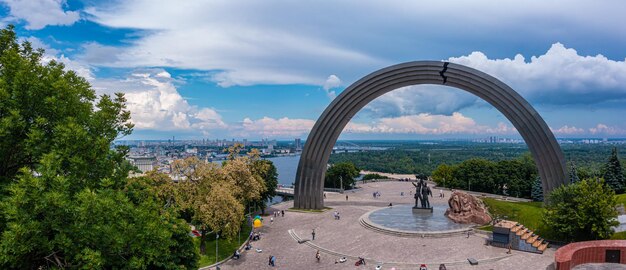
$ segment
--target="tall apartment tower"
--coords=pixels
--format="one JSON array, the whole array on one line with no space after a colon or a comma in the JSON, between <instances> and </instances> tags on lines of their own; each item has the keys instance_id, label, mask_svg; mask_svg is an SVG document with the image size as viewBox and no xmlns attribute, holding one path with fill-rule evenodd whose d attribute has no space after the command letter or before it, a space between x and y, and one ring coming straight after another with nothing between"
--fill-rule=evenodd
<instances>
[{"instance_id":1,"label":"tall apartment tower","mask_svg":"<svg viewBox=\"0 0 626 270\"><path fill-rule=\"evenodd\" d=\"M301 150L302 148L301 142L301 138L296 138L294 143L295 145L295 149L297 150Z\"/></svg>"}]
</instances>

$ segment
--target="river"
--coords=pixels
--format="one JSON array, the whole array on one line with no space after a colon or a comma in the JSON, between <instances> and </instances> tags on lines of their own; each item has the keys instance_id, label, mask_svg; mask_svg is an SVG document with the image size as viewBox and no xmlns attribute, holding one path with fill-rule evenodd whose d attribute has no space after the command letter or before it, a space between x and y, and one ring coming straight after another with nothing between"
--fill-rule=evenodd
<instances>
[{"instance_id":1,"label":"river","mask_svg":"<svg viewBox=\"0 0 626 270\"><path fill-rule=\"evenodd\" d=\"M286 186L291 186L295 181L296 173L298 164L300 159L300 155L294 156L286 156L270 158L266 159L272 161L277 170L278 174L278 184ZM279 196L275 196L269 204L277 203L282 201L282 198Z\"/></svg>"}]
</instances>

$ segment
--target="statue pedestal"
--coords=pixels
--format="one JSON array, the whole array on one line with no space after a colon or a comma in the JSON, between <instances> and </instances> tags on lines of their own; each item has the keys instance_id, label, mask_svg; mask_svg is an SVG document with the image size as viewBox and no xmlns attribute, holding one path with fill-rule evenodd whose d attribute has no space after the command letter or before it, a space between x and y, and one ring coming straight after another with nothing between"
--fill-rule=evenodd
<instances>
[{"instance_id":1,"label":"statue pedestal","mask_svg":"<svg viewBox=\"0 0 626 270\"><path fill-rule=\"evenodd\" d=\"M413 213L419 213L424 214L429 213L433 213L433 209L432 207L428 208L417 207L413 207L412 210Z\"/></svg>"}]
</instances>

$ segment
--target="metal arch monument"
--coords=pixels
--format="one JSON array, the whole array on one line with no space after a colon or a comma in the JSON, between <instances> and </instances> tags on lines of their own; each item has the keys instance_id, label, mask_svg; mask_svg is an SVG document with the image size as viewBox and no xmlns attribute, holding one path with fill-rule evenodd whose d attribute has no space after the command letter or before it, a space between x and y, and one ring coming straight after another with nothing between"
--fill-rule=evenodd
<instances>
[{"instance_id":1,"label":"metal arch monument","mask_svg":"<svg viewBox=\"0 0 626 270\"><path fill-rule=\"evenodd\" d=\"M332 149L341 132L353 116L371 101L382 95L395 89L407 86L425 84L443 85L458 88L474 94L494 106L513 124L527 144L535 161L541 178L544 196L555 188L565 183L566 170L564 156L553 134L545 122L533 107L514 90L496 78L475 69L462 65L438 61L414 61L391 66L369 74L351 85L332 101L317 121L308 137L299 162L295 182L294 207L302 209L323 209L323 188L325 172Z\"/></svg>"}]
</instances>

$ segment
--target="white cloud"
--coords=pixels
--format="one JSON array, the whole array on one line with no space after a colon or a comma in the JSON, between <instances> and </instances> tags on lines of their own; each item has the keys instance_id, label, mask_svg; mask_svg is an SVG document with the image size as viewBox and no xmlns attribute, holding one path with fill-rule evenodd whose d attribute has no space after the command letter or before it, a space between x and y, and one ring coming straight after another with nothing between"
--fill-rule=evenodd
<instances>
[{"instance_id":1,"label":"white cloud","mask_svg":"<svg viewBox=\"0 0 626 270\"><path fill-rule=\"evenodd\" d=\"M622 135L626 134L626 130L616 127L608 126L604 124L600 123L595 126L596 127L589 128L589 133L590 133L594 135Z\"/></svg>"},{"instance_id":2,"label":"white cloud","mask_svg":"<svg viewBox=\"0 0 626 270\"><path fill-rule=\"evenodd\" d=\"M422 113L426 113L450 115L462 109L476 104L479 100L477 97L462 90L443 86L424 85L399 88L379 97L366 106L363 110L375 117L392 117L406 115L414 115Z\"/></svg>"},{"instance_id":3,"label":"white cloud","mask_svg":"<svg viewBox=\"0 0 626 270\"><path fill-rule=\"evenodd\" d=\"M207 134L216 129L226 129L227 125L217 111L211 108L201 108L189 104L179 93L170 74L162 69L135 70L131 75L121 80L117 79L96 79L92 83L97 92L109 94L120 91L125 93L128 108L131 113L131 120L135 125L135 129L145 129L165 131L169 130L186 131L196 131L200 133Z\"/></svg>"},{"instance_id":4,"label":"white cloud","mask_svg":"<svg viewBox=\"0 0 626 270\"><path fill-rule=\"evenodd\" d=\"M67 4L65 0L0 0L10 8L11 20L22 20L26 21L26 29L33 30L41 29L48 25L71 25L80 19L80 13L77 11L65 11L63 7Z\"/></svg>"},{"instance_id":5,"label":"white cloud","mask_svg":"<svg viewBox=\"0 0 626 270\"><path fill-rule=\"evenodd\" d=\"M344 132L353 133L391 133L428 134L432 135L451 134L513 134L517 132L514 128L510 127L503 123L499 123L497 127L494 128L477 124L474 120L460 113L456 112L451 115L436 115L423 113L415 115L410 115L395 117L382 118L370 124L354 123L350 123L344 128Z\"/></svg>"},{"instance_id":6,"label":"white cloud","mask_svg":"<svg viewBox=\"0 0 626 270\"><path fill-rule=\"evenodd\" d=\"M136 67L156 66L215 71L213 79L222 86L262 84L310 84L323 86L329 74L334 74L347 82L353 81L377 69L391 64L418 59L450 56L450 44L466 41L476 48L493 47L492 37L497 36L502 47L515 49L520 46L520 40L539 40L544 43L602 34L603 42L626 41L624 30L606 25L624 25L626 21L621 14L626 4L622 1L611 1L607 4L599 5L585 1L499 1L497 6L490 2L444 1L359 1L358 6L351 2L322 1L289 3L282 1L215 1L189 0L182 3L164 0L137 0L108 3L97 3L85 10L91 20L108 27L144 30L138 37L112 55L92 63L105 66ZM85 53L87 58L106 50L106 46L90 46ZM405 27L428 25L438 20L437 29L426 27Z\"/></svg>"},{"instance_id":7,"label":"white cloud","mask_svg":"<svg viewBox=\"0 0 626 270\"><path fill-rule=\"evenodd\" d=\"M557 129L555 129L551 128L552 132L557 135L578 135L586 133L584 132L586 131L582 128L580 128L573 126L571 126L565 125Z\"/></svg>"},{"instance_id":8,"label":"white cloud","mask_svg":"<svg viewBox=\"0 0 626 270\"><path fill-rule=\"evenodd\" d=\"M342 82L341 81L338 76L337 76L333 74L329 76L323 86L323 89L326 91L327 95L330 99L334 99L336 97L336 93L335 91L331 91L331 89L340 86Z\"/></svg>"},{"instance_id":9,"label":"white cloud","mask_svg":"<svg viewBox=\"0 0 626 270\"><path fill-rule=\"evenodd\" d=\"M88 80L89 81L93 81L95 77L90 66L82 62L73 60L67 57L58 50L51 47L47 44L38 38L31 36L32 37L23 38L22 40L28 41L34 49L43 49L46 51L42 57L42 62L46 63L53 60L64 64L66 70L72 70L78 75Z\"/></svg>"},{"instance_id":10,"label":"white cloud","mask_svg":"<svg viewBox=\"0 0 626 270\"><path fill-rule=\"evenodd\" d=\"M212 80L222 86L264 84L304 84L324 86L330 71L338 70L367 71L372 66L381 66L387 63L377 57L358 51L348 44L336 44L333 39L320 36L317 29L306 29L308 24L296 16L289 22L280 9L292 8L308 14L301 4L297 5L277 2L187 1L183 4L170 1L144 0L92 7L85 10L93 20L106 26L149 30L123 48L117 48L96 44L86 45L82 58L95 65L117 67L145 67L156 66L213 71Z\"/></svg>"},{"instance_id":11,"label":"white cloud","mask_svg":"<svg viewBox=\"0 0 626 270\"><path fill-rule=\"evenodd\" d=\"M626 61L617 61L611 60L602 55L590 56L579 55L575 49L565 47L562 43L554 43L544 55L530 57L530 61L526 61L525 57L519 54L512 59L489 59L483 52L474 52L466 56L454 57L448 59L452 62L469 66L490 74L502 80L527 98L539 103L558 104L581 103L586 104L605 101L626 96Z\"/></svg>"},{"instance_id":12,"label":"white cloud","mask_svg":"<svg viewBox=\"0 0 626 270\"><path fill-rule=\"evenodd\" d=\"M302 136L309 133L315 123L315 120L305 119L292 119L285 117L277 119L268 117L264 117L257 120L253 120L249 118L245 118L243 121L238 135L245 137L255 137L255 136L280 138L295 137Z\"/></svg>"}]
</instances>

